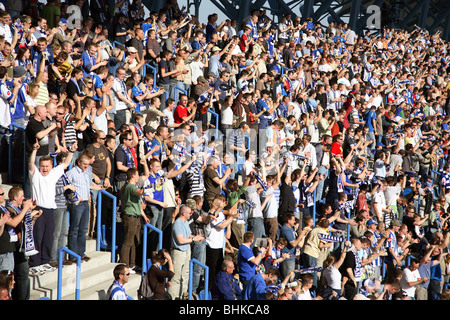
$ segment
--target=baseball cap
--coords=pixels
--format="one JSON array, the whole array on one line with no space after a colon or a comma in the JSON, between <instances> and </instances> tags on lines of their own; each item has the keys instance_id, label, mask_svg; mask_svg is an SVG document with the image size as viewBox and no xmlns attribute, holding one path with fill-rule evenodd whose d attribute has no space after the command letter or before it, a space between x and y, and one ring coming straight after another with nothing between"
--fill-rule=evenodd
<instances>
[{"instance_id":1,"label":"baseball cap","mask_svg":"<svg viewBox=\"0 0 450 320\"><path fill-rule=\"evenodd\" d=\"M207 83L207 80L204 78L206 77L200 76L197 78L197 82L200 82Z\"/></svg>"},{"instance_id":2,"label":"baseball cap","mask_svg":"<svg viewBox=\"0 0 450 320\"><path fill-rule=\"evenodd\" d=\"M401 226L401 223L397 220L392 220L391 223L392 226Z\"/></svg>"},{"instance_id":3,"label":"baseball cap","mask_svg":"<svg viewBox=\"0 0 450 320\"><path fill-rule=\"evenodd\" d=\"M375 225L373 224L377 225L378 223L372 219L369 219L366 224L368 225L366 226Z\"/></svg>"},{"instance_id":4,"label":"baseball cap","mask_svg":"<svg viewBox=\"0 0 450 320\"><path fill-rule=\"evenodd\" d=\"M196 208L196 201L193 199L187 199L186 201L186 205L192 209L193 210L197 209Z\"/></svg>"},{"instance_id":5,"label":"baseball cap","mask_svg":"<svg viewBox=\"0 0 450 320\"><path fill-rule=\"evenodd\" d=\"M67 24L67 20L63 18L60 18L59 21L60 23Z\"/></svg>"},{"instance_id":6,"label":"baseball cap","mask_svg":"<svg viewBox=\"0 0 450 320\"><path fill-rule=\"evenodd\" d=\"M18 78L26 74L26 71L24 67L22 66L15 66L13 69L13 76L14 78Z\"/></svg>"},{"instance_id":7,"label":"baseball cap","mask_svg":"<svg viewBox=\"0 0 450 320\"><path fill-rule=\"evenodd\" d=\"M138 52L136 48L132 47L129 47L128 50L128 52L133 53L137 53Z\"/></svg>"},{"instance_id":8,"label":"baseball cap","mask_svg":"<svg viewBox=\"0 0 450 320\"><path fill-rule=\"evenodd\" d=\"M153 127L149 126L145 126L144 129L144 134L149 133L149 132L152 133L156 133L156 131Z\"/></svg>"},{"instance_id":9,"label":"baseball cap","mask_svg":"<svg viewBox=\"0 0 450 320\"><path fill-rule=\"evenodd\" d=\"M213 52L220 51L222 50L217 46L214 46L211 51Z\"/></svg>"}]
</instances>

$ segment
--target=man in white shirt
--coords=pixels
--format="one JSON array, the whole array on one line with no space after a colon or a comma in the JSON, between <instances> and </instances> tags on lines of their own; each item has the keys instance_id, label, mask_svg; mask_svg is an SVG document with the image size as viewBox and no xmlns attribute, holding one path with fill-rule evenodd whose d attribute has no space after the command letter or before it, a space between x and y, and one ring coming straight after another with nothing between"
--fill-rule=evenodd
<instances>
[{"instance_id":1,"label":"man in white shirt","mask_svg":"<svg viewBox=\"0 0 450 320\"><path fill-rule=\"evenodd\" d=\"M39 159L39 167L37 171L35 162L37 151L41 146L36 142L30 155L28 166L32 192L32 198L37 204L36 209L44 211L34 225L34 237L36 249L38 253L29 257L29 263L31 269L36 267L45 271L54 271L55 269L49 265L53 243L53 234L55 226L55 220L53 210L57 208L55 199L56 195L56 184L59 179L64 173L72 161L73 153L78 147L77 142L73 144L65 161L60 165L53 168L53 159L49 156L44 156Z\"/></svg>"},{"instance_id":2,"label":"man in white shirt","mask_svg":"<svg viewBox=\"0 0 450 320\"><path fill-rule=\"evenodd\" d=\"M124 67L119 67L116 72L116 77L112 88L115 108L116 113L114 117L115 127L119 129L121 125L130 123L131 117L131 113L130 109L134 109L137 105L128 97L127 90L125 83L126 71Z\"/></svg>"},{"instance_id":3,"label":"man in white shirt","mask_svg":"<svg viewBox=\"0 0 450 320\"><path fill-rule=\"evenodd\" d=\"M428 278L421 278L418 268L420 263L420 259L412 259L409 266L403 270L402 275L400 282L403 290L409 297L409 299L414 300L415 298L416 285L427 283Z\"/></svg>"}]
</instances>

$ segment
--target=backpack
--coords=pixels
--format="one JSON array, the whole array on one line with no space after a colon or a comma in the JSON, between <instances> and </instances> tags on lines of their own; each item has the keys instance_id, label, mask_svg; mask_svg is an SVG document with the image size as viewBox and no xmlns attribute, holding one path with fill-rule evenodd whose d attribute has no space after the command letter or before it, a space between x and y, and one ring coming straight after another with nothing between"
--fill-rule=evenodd
<instances>
[{"instance_id":1,"label":"backpack","mask_svg":"<svg viewBox=\"0 0 450 320\"><path fill-rule=\"evenodd\" d=\"M150 282L148 277L149 273L147 272L142 278L137 293L138 300L153 300L154 298L154 291L151 287Z\"/></svg>"}]
</instances>

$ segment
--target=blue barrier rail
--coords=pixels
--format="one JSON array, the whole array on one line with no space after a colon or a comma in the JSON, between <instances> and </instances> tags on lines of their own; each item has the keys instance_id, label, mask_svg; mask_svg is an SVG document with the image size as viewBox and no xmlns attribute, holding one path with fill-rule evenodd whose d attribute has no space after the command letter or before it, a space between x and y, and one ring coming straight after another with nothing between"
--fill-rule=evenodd
<instances>
[{"instance_id":1,"label":"blue barrier rail","mask_svg":"<svg viewBox=\"0 0 450 320\"><path fill-rule=\"evenodd\" d=\"M65 252L74 257L77 259L76 274L75 300L80 300L80 290L81 268L81 256L72 251L65 247L64 247L59 250L58 271L57 297L57 300L61 300L62 294L62 282L63 260L63 252Z\"/></svg>"},{"instance_id":2,"label":"blue barrier rail","mask_svg":"<svg viewBox=\"0 0 450 320\"><path fill-rule=\"evenodd\" d=\"M317 187L316 187L313 192L313 221L315 227L316 224L316 197L317 193L316 191Z\"/></svg>"},{"instance_id":3,"label":"blue barrier rail","mask_svg":"<svg viewBox=\"0 0 450 320\"><path fill-rule=\"evenodd\" d=\"M189 300L192 300L192 285L193 277L193 265L196 264L204 268L205 275L204 284L204 300L211 300L211 299L208 288L209 288L209 267L202 263L198 260L194 258L190 260L189 267Z\"/></svg>"},{"instance_id":4,"label":"blue barrier rail","mask_svg":"<svg viewBox=\"0 0 450 320\"><path fill-rule=\"evenodd\" d=\"M250 150L251 144L251 140L250 136L246 135L244 135L244 139L246 140L247 149Z\"/></svg>"},{"instance_id":5,"label":"blue barrier rail","mask_svg":"<svg viewBox=\"0 0 450 320\"><path fill-rule=\"evenodd\" d=\"M102 238L101 225L102 201L103 195L109 198L113 201L112 220L112 228L111 251L111 262L115 264L116 256L115 252L116 250L116 231L117 227L116 224L117 202L117 197L102 189L98 192L97 205L97 251L100 251L101 244L103 244L103 248L106 249L106 240Z\"/></svg>"},{"instance_id":6,"label":"blue barrier rail","mask_svg":"<svg viewBox=\"0 0 450 320\"><path fill-rule=\"evenodd\" d=\"M159 229L152 225L148 223L147 222L144 226L143 235L143 248L142 269L142 277L148 270L147 264L148 266L147 257L147 249L148 229L152 229L154 231L158 233L159 238L158 245L157 249L158 251L162 249L163 239L163 234L162 230Z\"/></svg>"},{"instance_id":7,"label":"blue barrier rail","mask_svg":"<svg viewBox=\"0 0 450 320\"><path fill-rule=\"evenodd\" d=\"M208 109L207 112L211 113L211 115L215 117L215 126L216 130L215 139L217 140L219 136L219 117L217 113L210 109Z\"/></svg>"},{"instance_id":8,"label":"blue barrier rail","mask_svg":"<svg viewBox=\"0 0 450 320\"><path fill-rule=\"evenodd\" d=\"M157 69L153 66L147 63L144 66L143 71L143 75L145 78L147 71L147 67L151 69L152 69L154 78L152 79L154 79L154 83L156 83L157 79Z\"/></svg>"},{"instance_id":9,"label":"blue barrier rail","mask_svg":"<svg viewBox=\"0 0 450 320\"><path fill-rule=\"evenodd\" d=\"M180 91L184 93L186 95L187 95L187 91L182 88L181 88L177 86L177 87L174 88L174 99L178 105L178 91Z\"/></svg>"},{"instance_id":10,"label":"blue barrier rail","mask_svg":"<svg viewBox=\"0 0 450 320\"><path fill-rule=\"evenodd\" d=\"M17 129L23 132L23 153L24 151L23 158L23 186L25 187L27 180L27 172L28 172L27 168L28 166L26 154L26 135L25 130L27 129L23 127L14 122L12 122L9 127L10 131L11 131L11 135L9 138L9 142L8 149L9 147L8 162L8 179L10 183L13 182L13 174L12 159L13 149L12 151L15 131L14 129Z\"/></svg>"}]
</instances>

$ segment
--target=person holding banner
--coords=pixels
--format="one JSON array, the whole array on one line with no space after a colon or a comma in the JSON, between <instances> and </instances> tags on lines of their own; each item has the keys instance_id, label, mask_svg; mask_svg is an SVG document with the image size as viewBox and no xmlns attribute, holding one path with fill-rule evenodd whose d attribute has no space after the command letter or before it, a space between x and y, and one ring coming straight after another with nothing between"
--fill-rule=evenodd
<instances>
[{"instance_id":1,"label":"person holding banner","mask_svg":"<svg viewBox=\"0 0 450 320\"><path fill-rule=\"evenodd\" d=\"M322 219L309 233L302 249L301 260L301 265L304 267L318 267L318 262L319 256L321 251L326 250L331 248L334 241L330 241L325 239L321 240L321 235L328 236L328 231L329 223L328 219ZM313 273L313 289L316 289L318 285L318 277L317 273Z\"/></svg>"},{"instance_id":2,"label":"person holding banner","mask_svg":"<svg viewBox=\"0 0 450 320\"><path fill-rule=\"evenodd\" d=\"M7 239L11 246L14 250L11 255L13 259L13 265L12 269L8 268L9 271L14 272L16 284L12 294L13 300L28 300L30 296L30 282L28 277L29 273L28 256L32 255L37 253L34 246L33 231L33 226L38 217L42 214L42 210L34 210L36 203L29 199L24 202L24 193L23 189L16 187L12 187L7 195L9 199L6 203L5 207L9 211L10 217L6 222L6 231L2 235L2 239ZM2 248L4 243L2 240L1 244ZM0 270L5 268L0 266Z\"/></svg>"}]
</instances>

